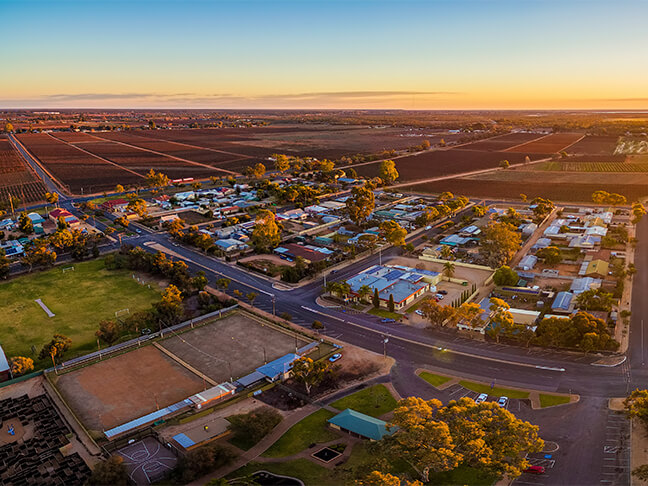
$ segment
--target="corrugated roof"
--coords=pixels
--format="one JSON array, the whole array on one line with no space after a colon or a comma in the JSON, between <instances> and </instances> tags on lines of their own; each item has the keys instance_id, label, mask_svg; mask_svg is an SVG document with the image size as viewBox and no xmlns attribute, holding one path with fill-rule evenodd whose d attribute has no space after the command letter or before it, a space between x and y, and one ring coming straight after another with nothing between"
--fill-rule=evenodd
<instances>
[{"instance_id":1,"label":"corrugated roof","mask_svg":"<svg viewBox=\"0 0 648 486\"><path fill-rule=\"evenodd\" d=\"M399 428L395 427L387 428L387 423L381 420L361 413L351 409L347 409L327 421L328 422L348 431L355 433L359 435L376 441L381 439L387 435L391 435Z\"/></svg>"},{"instance_id":2,"label":"corrugated roof","mask_svg":"<svg viewBox=\"0 0 648 486\"><path fill-rule=\"evenodd\" d=\"M280 375L290 370L294 361L300 359L299 355L291 353L281 357L258 368L256 370L272 380L276 379Z\"/></svg>"}]
</instances>

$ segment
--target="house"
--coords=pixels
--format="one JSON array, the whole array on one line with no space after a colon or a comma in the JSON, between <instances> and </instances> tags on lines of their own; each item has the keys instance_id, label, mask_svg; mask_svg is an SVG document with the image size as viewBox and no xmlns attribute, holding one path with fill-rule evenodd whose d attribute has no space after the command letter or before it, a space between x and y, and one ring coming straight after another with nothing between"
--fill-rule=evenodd
<instances>
[{"instance_id":1,"label":"house","mask_svg":"<svg viewBox=\"0 0 648 486\"><path fill-rule=\"evenodd\" d=\"M40 214L33 212L26 215L31 220L32 224L41 224L45 222L45 220Z\"/></svg>"},{"instance_id":2,"label":"house","mask_svg":"<svg viewBox=\"0 0 648 486\"><path fill-rule=\"evenodd\" d=\"M220 239L215 241L214 244L216 246L220 249L226 252L230 252L240 250L244 250L248 248L248 245L236 239L229 238L227 239Z\"/></svg>"},{"instance_id":3,"label":"house","mask_svg":"<svg viewBox=\"0 0 648 486\"><path fill-rule=\"evenodd\" d=\"M537 224L533 223L527 223L529 224L524 224L519 227L520 230L524 236L531 236L537 229Z\"/></svg>"},{"instance_id":4,"label":"house","mask_svg":"<svg viewBox=\"0 0 648 486\"><path fill-rule=\"evenodd\" d=\"M527 255L518 263L517 267L523 269L521 270L527 271L533 269L538 260L538 258L534 255Z\"/></svg>"},{"instance_id":5,"label":"house","mask_svg":"<svg viewBox=\"0 0 648 486\"><path fill-rule=\"evenodd\" d=\"M462 237L457 234L453 234L446 237L440 241L440 244L453 247L463 246L473 239L468 237Z\"/></svg>"},{"instance_id":6,"label":"house","mask_svg":"<svg viewBox=\"0 0 648 486\"><path fill-rule=\"evenodd\" d=\"M100 205L100 208L105 211L112 212L124 212L129 202L124 199L119 198L115 199L106 201Z\"/></svg>"},{"instance_id":7,"label":"house","mask_svg":"<svg viewBox=\"0 0 648 486\"><path fill-rule=\"evenodd\" d=\"M388 427L386 422L381 420L361 413L351 409L347 409L327 421L332 428L348 433L353 436L372 441L378 441L385 437L393 434L399 429L396 426Z\"/></svg>"},{"instance_id":8,"label":"house","mask_svg":"<svg viewBox=\"0 0 648 486\"><path fill-rule=\"evenodd\" d=\"M279 247L275 248L274 252L284 258L287 258L293 260L298 257L302 257L308 263L316 262L328 259L335 251L326 248L309 245L300 245L293 243L289 243Z\"/></svg>"},{"instance_id":9,"label":"house","mask_svg":"<svg viewBox=\"0 0 648 486\"><path fill-rule=\"evenodd\" d=\"M587 235L580 235L571 239L569 243L569 247L572 248L589 249L593 249L598 242L599 244L601 238L597 236Z\"/></svg>"},{"instance_id":10,"label":"house","mask_svg":"<svg viewBox=\"0 0 648 486\"><path fill-rule=\"evenodd\" d=\"M562 291L558 292L552 304L551 308L552 312L557 313L569 314L573 311L574 307L573 298L575 295L569 292Z\"/></svg>"},{"instance_id":11,"label":"house","mask_svg":"<svg viewBox=\"0 0 648 486\"><path fill-rule=\"evenodd\" d=\"M539 249L545 248L551 245L551 240L548 238L543 237L538 239L534 245L532 246L532 250L536 251Z\"/></svg>"},{"instance_id":12,"label":"house","mask_svg":"<svg viewBox=\"0 0 648 486\"><path fill-rule=\"evenodd\" d=\"M281 220L302 220L307 218L308 214L301 209L297 208L299 209L294 209L283 212L276 215L276 219Z\"/></svg>"},{"instance_id":13,"label":"house","mask_svg":"<svg viewBox=\"0 0 648 486\"><path fill-rule=\"evenodd\" d=\"M459 236L466 237L473 237L481 233L481 229L475 225L471 225L464 228L459 231Z\"/></svg>"},{"instance_id":14,"label":"house","mask_svg":"<svg viewBox=\"0 0 648 486\"><path fill-rule=\"evenodd\" d=\"M590 261L584 275L589 277L604 278L608 276L609 268L609 263L602 260L599 259Z\"/></svg>"},{"instance_id":15,"label":"house","mask_svg":"<svg viewBox=\"0 0 648 486\"><path fill-rule=\"evenodd\" d=\"M72 227L80 225L80 221L73 215L68 211L64 209L54 209L49 214L49 219L57 225L59 218L63 218L66 223Z\"/></svg>"},{"instance_id":16,"label":"house","mask_svg":"<svg viewBox=\"0 0 648 486\"><path fill-rule=\"evenodd\" d=\"M570 288L570 291L575 294L579 294L592 289L596 289L600 288L601 284L601 280L590 277L583 277L574 279Z\"/></svg>"}]
</instances>

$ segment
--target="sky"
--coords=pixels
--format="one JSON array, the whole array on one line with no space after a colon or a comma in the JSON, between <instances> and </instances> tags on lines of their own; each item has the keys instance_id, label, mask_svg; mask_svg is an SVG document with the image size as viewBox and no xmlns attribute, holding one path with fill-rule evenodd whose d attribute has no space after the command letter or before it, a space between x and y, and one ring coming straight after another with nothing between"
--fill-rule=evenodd
<instances>
[{"instance_id":1,"label":"sky","mask_svg":"<svg viewBox=\"0 0 648 486\"><path fill-rule=\"evenodd\" d=\"M0 60L0 108L88 108L341 109L618 109L648 109L648 66L646 62L648 1L642 0L426 0L308 0L278 1L110 0L56 1L0 0L0 29L4 43Z\"/></svg>"}]
</instances>

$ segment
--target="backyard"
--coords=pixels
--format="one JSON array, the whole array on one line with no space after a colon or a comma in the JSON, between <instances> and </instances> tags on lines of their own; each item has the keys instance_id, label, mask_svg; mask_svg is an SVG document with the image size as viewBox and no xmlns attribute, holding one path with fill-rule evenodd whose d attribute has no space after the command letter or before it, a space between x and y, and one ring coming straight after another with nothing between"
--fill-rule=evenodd
<instances>
[{"instance_id":1,"label":"backyard","mask_svg":"<svg viewBox=\"0 0 648 486\"><path fill-rule=\"evenodd\" d=\"M146 309L161 298L156 283L151 282L150 287L138 283L127 270L105 270L103 258L64 266L75 268L64 272L61 266L50 270L16 278L0 285L0 343L7 357L20 356L36 358L41 348L58 332L72 339L72 344L65 357L70 358L96 349L95 333L101 320L114 319L116 311L128 309L130 313ZM40 299L55 316L50 318L35 300Z\"/></svg>"}]
</instances>

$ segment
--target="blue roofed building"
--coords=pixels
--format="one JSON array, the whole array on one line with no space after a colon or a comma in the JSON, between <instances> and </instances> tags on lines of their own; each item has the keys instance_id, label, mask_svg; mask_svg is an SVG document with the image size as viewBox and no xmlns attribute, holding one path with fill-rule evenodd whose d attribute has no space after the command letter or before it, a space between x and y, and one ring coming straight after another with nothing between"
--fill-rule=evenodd
<instances>
[{"instance_id":1,"label":"blue roofed building","mask_svg":"<svg viewBox=\"0 0 648 486\"><path fill-rule=\"evenodd\" d=\"M373 441L378 441L385 437L393 434L399 429L396 426L388 427L385 421L366 415L351 409L347 409L327 421L331 427L361 438Z\"/></svg>"},{"instance_id":2,"label":"blue roofed building","mask_svg":"<svg viewBox=\"0 0 648 486\"><path fill-rule=\"evenodd\" d=\"M357 275L347 280L353 294L358 295L359 289L366 285L373 292L377 289L382 307L387 307L391 295L394 301L394 308L398 310L408 305L417 298L421 296L439 281L441 277L440 273L427 270L421 270L403 266L388 266L376 265Z\"/></svg>"},{"instance_id":3,"label":"blue roofed building","mask_svg":"<svg viewBox=\"0 0 648 486\"><path fill-rule=\"evenodd\" d=\"M265 378L270 381L274 381L285 378L291 369L294 361L300 359L299 355L292 353L290 353L266 364L256 369L256 371L264 375Z\"/></svg>"},{"instance_id":4,"label":"blue roofed building","mask_svg":"<svg viewBox=\"0 0 648 486\"><path fill-rule=\"evenodd\" d=\"M573 311L574 307L573 298L575 295L569 292L561 291L556 296L552 304L551 308L552 312L557 313L569 314Z\"/></svg>"}]
</instances>

